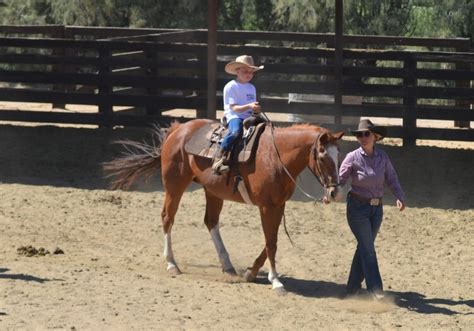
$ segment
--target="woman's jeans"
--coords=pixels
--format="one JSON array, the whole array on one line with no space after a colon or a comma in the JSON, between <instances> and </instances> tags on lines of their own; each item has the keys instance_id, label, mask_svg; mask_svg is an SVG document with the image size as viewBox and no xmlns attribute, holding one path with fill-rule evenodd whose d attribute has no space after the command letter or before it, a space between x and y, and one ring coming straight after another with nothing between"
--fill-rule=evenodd
<instances>
[{"instance_id":1,"label":"woman's jeans","mask_svg":"<svg viewBox=\"0 0 474 331\"><path fill-rule=\"evenodd\" d=\"M353 258L351 269L347 285L347 293L354 293L361 288L362 281L365 279L368 292L376 292L383 291L383 285L378 266L377 258L375 250L374 242L382 222L383 212L383 205L372 206L367 202L363 202L352 197L349 194L347 200L347 219L351 230L356 238L358 243L356 251Z\"/></svg>"},{"instance_id":2,"label":"woman's jeans","mask_svg":"<svg viewBox=\"0 0 474 331\"><path fill-rule=\"evenodd\" d=\"M238 118L234 118L228 122L228 132L221 142L221 148L226 152L231 150L233 146L234 142L235 142L242 136L243 132L243 122L242 120Z\"/></svg>"}]
</instances>

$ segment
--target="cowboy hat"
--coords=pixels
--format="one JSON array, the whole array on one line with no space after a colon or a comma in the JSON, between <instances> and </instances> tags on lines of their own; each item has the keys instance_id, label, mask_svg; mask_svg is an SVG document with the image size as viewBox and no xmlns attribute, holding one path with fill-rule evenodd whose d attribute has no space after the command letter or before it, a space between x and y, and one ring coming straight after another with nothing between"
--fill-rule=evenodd
<instances>
[{"instance_id":1,"label":"cowboy hat","mask_svg":"<svg viewBox=\"0 0 474 331\"><path fill-rule=\"evenodd\" d=\"M380 127L373 124L370 120L366 119L364 119L360 121L356 130L349 130L351 134L356 135L359 133L368 131L373 132L376 138L376 142L384 138L386 134L386 131L384 127Z\"/></svg>"},{"instance_id":2,"label":"cowboy hat","mask_svg":"<svg viewBox=\"0 0 474 331\"><path fill-rule=\"evenodd\" d=\"M235 61L230 62L226 64L225 69L226 72L230 74L236 75L237 74L236 70L243 67L257 71L263 69L264 67L263 65L259 66L255 66L254 63L252 56L246 55L242 55L237 57Z\"/></svg>"}]
</instances>

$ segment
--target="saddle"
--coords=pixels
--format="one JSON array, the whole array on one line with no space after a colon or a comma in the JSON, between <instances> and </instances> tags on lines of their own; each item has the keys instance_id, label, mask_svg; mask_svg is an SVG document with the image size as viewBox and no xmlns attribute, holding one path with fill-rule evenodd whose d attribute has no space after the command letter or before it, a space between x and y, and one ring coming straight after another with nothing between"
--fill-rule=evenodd
<instances>
[{"instance_id":1,"label":"saddle","mask_svg":"<svg viewBox=\"0 0 474 331\"><path fill-rule=\"evenodd\" d=\"M218 144L226 134L228 130L225 123L213 122L215 123L206 124L194 133L184 147L187 153L211 159L215 157L218 148ZM235 142L230 159L232 164L235 163L245 163L253 158L258 145L258 141L261 134L264 130L266 126L266 122L255 123L245 122L244 120L244 130L242 138L238 141Z\"/></svg>"}]
</instances>

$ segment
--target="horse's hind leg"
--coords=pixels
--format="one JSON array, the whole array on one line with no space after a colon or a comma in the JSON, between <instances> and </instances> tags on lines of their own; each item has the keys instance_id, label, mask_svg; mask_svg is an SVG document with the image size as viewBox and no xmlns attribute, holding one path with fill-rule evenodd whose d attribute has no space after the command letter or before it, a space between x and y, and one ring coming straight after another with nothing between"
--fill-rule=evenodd
<instances>
[{"instance_id":1,"label":"horse's hind leg","mask_svg":"<svg viewBox=\"0 0 474 331\"><path fill-rule=\"evenodd\" d=\"M171 232L175 217L183 194L187 187L192 182L192 177L190 173L184 172L179 173L174 170L163 169L163 176L162 176L165 192L164 205L161 213L164 236L164 254L167 264L167 269L169 273L175 275L182 274L175 261L172 247Z\"/></svg>"},{"instance_id":2,"label":"horse's hind leg","mask_svg":"<svg viewBox=\"0 0 474 331\"><path fill-rule=\"evenodd\" d=\"M174 223L174 218L178 209L180 199L182 195L176 196L167 192L166 191L165 196L164 205L161 213L164 236L164 256L167 263L167 271L171 274L177 275L182 274L175 261L172 246L171 233L172 227Z\"/></svg>"},{"instance_id":3,"label":"horse's hind leg","mask_svg":"<svg viewBox=\"0 0 474 331\"><path fill-rule=\"evenodd\" d=\"M210 233L218 255L219 260L222 266L223 272L229 275L235 276L236 272L230 260L229 255L226 249L219 231L219 218L223 205L223 200L214 196L205 189L206 201L206 209L204 221Z\"/></svg>"}]
</instances>

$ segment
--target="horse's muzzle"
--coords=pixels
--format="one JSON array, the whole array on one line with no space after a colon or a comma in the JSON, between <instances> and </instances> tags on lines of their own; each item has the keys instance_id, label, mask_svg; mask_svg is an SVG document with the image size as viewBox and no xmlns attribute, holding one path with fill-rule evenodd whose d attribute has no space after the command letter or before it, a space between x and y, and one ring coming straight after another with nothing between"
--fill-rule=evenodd
<instances>
[{"instance_id":1,"label":"horse's muzzle","mask_svg":"<svg viewBox=\"0 0 474 331\"><path fill-rule=\"evenodd\" d=\"M341 192L340 185L335 185L337 186L332 186L327 189L327 195L330 199L335 201L338 202L342 200L342 196Z\"/></svg>"}]
</instances>

